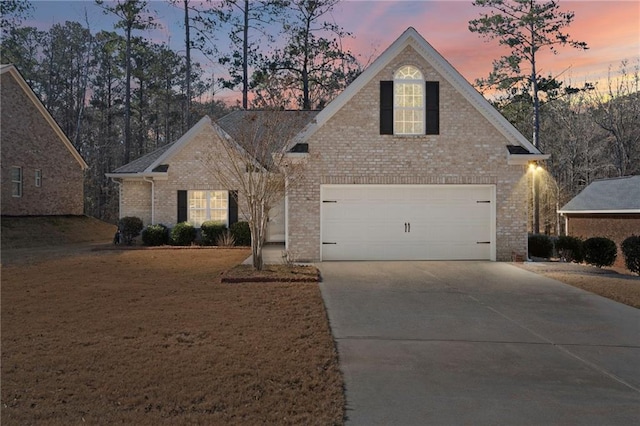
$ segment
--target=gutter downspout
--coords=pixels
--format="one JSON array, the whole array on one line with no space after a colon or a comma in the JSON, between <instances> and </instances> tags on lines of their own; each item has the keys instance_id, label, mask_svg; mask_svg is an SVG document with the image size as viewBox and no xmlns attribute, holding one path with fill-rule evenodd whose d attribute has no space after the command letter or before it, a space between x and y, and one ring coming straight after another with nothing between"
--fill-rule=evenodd
<instances>
[{"instance_id":1,"label":"gutter downspout","mask_svg":"<svg viewBox=\"0 0 640 426\"><path fill-rule=\"evenodd\" d=\"M143 177L143 180L147 182L151 183L151 224L155 224L155 187L153 178L145 177Z\"/></svg>"},{"instance_id":2,"label":"gutter downspout","mask_svg":"<svg viewBox=\"0 0 640 426\"><path fill-rule=\"evenodd\" d=\"M117 179L118 178L111 177L110 180L114 183L118 185L119 199L119 205L118 218L120 219L122 218L121 214L122 210L122 182L115 179Z\"/></svg>"}]
</instances>

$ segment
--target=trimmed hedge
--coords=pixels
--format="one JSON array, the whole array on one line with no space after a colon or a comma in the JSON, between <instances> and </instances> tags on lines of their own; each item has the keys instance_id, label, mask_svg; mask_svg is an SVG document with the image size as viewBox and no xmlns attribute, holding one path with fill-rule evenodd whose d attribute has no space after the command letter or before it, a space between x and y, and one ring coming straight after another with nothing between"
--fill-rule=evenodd
<instances>
[{"instance_id":1,"label":"trimmed hedge","mask_svg":"<svg viewBox=\"0 0 640 426\"><path fill-rule=\"evenodd\" d=\"M553 243L550 237L546 235L542 234L531 234L528 238L529 257L533 256L543 258L550 258L553 252Z\"/></svg>"},{"instance_id":2,"label":"trimmed hedge","mask_svg":"<svg viewBox=\"0 0 640 426\"><path fill-rule=\"evenodd\" d=\"M148 225L142 232L142 240L144 245L151 246L159 246L167 244L169 240L169 230L165 225L161 224L154 225Z\"/></svg>"},{"instance_id":3,"label":"trimmed hedge","mask_svg":"<svg viewBox=\"0 0 640 426\"><path fill-rule=\"evenodd\" d=\"M251 246L251 235L250 228L248 222L242 221L235 223L231 225L229 229L235 241L235 244L239 246Z\"/></svg>"},{"instance_id":4,"label":"trimmed hedge","mask_svg":"<svg viewBox=\"0 0 640 426\"><path fill-rule=\"evenodd\" d=\"M202 244L208 246L213 245L217 245L217 242L220 235L222 235L227 228L225 224L217 221L207 221L201 224L201 238Z\"/></svg>"},{"instance_id":5,"label":"trimmed hedge","mask_svg":"<svg viewBox=\"0 0 640 426\"><path fill-rule=\"evenodd\" d=\"M192 244L195 240L196 236L196 229L190 223L186 222L182 222L175 225L175 226L171 231L171 242L173 245L184 246L188 246Z\"/></svg>"},{"instance_id":6,"label":"trimmed hedge","mask_svg":"<svg viewBox=\"0 0 640 426\"><path fill-rule=\"evenodd\" d=\"M124 241L127 245L131 245L134 239L139 235L143 228L143 223L141 219L137 217L128 216L120 219L118 223L118 229Z\"/></svg>"},{"instance_id":7,"label":"trimmed hedge","mask_svg":"<svg viewBox=\"0 0 640 426\"><path fill-rule=\"evenodd\" d=\"M583 243L582 239L576 237L570 236L559 236L556 242L555 246L559 256L564 260L568 262L572 262L581 263L584 261L584 252Z\"/></svg>"},{"instance_id":8,"label":"trimmed hedge","mask_svg":"<svg viewBox=\"0 0 640 426\"><path fill-rule=\"evenodd\" d=\"M640 236L632 235L624 240L621 245L621 247L625 260L625 265L630 271L640 275Z\"/></svg>"},{"instance_id":9,"label":"trimmed hedge","mask_svg":"<svg viewBox=\"0 0 640 426\"><path fill-rule=\"evenodd\" d=\"M585 261L589 264L599 267L606 266L610 266L615 262L617 255L617 247L614 241L603 237L594 237L585 240L583 244L585 257Z\"/></svg>"}]
</instances>

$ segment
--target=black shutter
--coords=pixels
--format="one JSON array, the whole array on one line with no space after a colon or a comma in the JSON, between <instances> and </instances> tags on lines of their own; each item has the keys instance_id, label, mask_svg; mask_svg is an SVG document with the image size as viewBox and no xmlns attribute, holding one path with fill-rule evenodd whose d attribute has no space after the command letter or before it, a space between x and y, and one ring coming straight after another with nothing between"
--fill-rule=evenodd
<instances>
[{"instance_id":1,"label":"black shutter","mask_svg":"<svg viewBox=\"0 0 640 426\"><path fill-rule=\"evenodd\" d=\"M426 115L425 120L425 126L426 134L439 134L439 82L435 82L427 81L425 89L426 93L426 105L425 111Z\"/></svg>"},{"instance_id":2,"label":"black shutter","mask_svg":"<svg viewBox=\"0 0 640 426\"><path fill-rule=\"evenodd\" d=\"M181 223L187 221L187 204L188 206L187 197L187 190L177 190L177 223Z\"/></svg>"},{"instance_id":3,"label":"black shutter","mask_svg":"<svg viewBox=\"0 0 640 426\"><path fill-rule=\"evenodd\" d=\"M239 221L238 220L238 190L233 190L229 191L228 208L228 212L229 226Z\"/></svg>"},{"instance_id":4,"label":"black shutter","mask_svg":"<svg viewBox=\"0 0 640 426\"><path fill-rule=\"evenodd\" d=\"M393 134L393 81L380 81L380 134Z\"/></svg>"}]
</instances>

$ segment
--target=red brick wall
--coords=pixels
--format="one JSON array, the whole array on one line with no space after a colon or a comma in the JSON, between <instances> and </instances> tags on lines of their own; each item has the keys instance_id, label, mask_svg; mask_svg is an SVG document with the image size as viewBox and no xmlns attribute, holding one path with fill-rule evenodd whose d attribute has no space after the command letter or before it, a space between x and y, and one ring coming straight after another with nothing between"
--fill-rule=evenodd
<instances>
[{"instance_id":1,"label":"red brick wall","mask_svg":"<svg viewBox=\"0 0 640 426\"><path fill-rule=\"evenodd\" d=\"M585 214L583 215L573 215L567 216L568 227L567 230L568 235L579 237L584 239L594 237L606 237L616 242L618 249L618 255L615 266L624 267L624 258L620 247L622 242L628 237L632 235L640 235L640 214L615 214L611 215L599 214Z\"/></svg>"},{"instance_id":2,"label":"red brick wall","mask_svg":"<svg viewBox=\"0 0 640 426\"><path fill-rule=\"evenodd\" d=\"M1 166L2 183L1 188L1 215L82 215L84 211L83 188L84 173L80 164L56 134L37 108L9 72L4 72L1 79L1 96L2 102L0 128L2 133ZM22 168L23 178L22 197L12 197L11 169L14 165ZM35 170L42 170L42 182L40 188L35 185Z\"/></svg>"}]
</instances>

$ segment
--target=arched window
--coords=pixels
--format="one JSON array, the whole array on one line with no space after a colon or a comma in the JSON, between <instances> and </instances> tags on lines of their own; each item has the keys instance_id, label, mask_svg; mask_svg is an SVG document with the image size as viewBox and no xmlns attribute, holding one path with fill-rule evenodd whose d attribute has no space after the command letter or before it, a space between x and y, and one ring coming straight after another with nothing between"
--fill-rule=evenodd
<instances>
[{"instance_id":1,"label":"arched window","mask_svg":"<svg viewBox=\"0 0 640 426\"><path fill-rule=\"evenodd\" d=\"M425 134L425 82L422 74L415 66L407 65L398 69L394 75L394 100L393 104L394 112L394 134Z\"/></svg>"}]
</instances>

